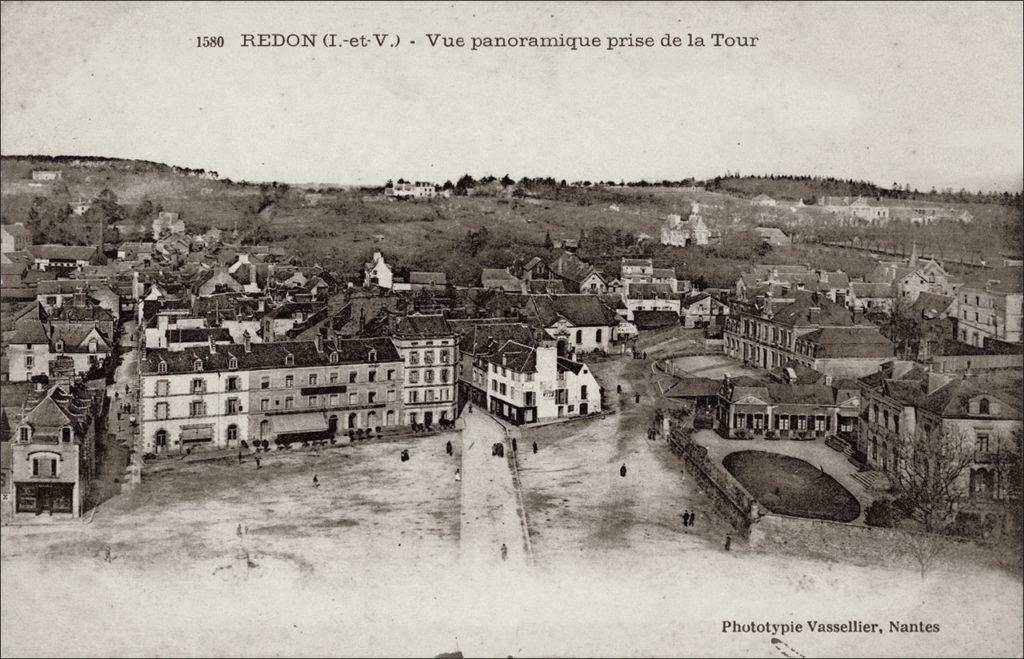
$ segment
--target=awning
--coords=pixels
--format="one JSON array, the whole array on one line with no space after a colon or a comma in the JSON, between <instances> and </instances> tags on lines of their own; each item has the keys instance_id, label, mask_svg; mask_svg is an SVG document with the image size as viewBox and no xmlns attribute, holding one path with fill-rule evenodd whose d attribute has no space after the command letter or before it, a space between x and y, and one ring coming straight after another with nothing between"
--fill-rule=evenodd
<instances>
[{"instance_id":1,"label":"awning","mask_svg":"<svg viewBox=\"0 0 1024 659\"><path fill-rule=\"evenodd\" d=\"M182 429L180 437L182 443L198 442L209 441L213 441L213 430L212 425L208 427Z\"/></svg>"},{"instance_id":2,"label":"awning","mask_svg":"<svg viewBox=\"0 0 1024 659\"><path fill-rule=\"evenodd\" d=\"M306 414L284 415L275 417L273 421L273 430L277 435L286 434L326 431L329 425L322 412L315 414Z\"/></svg>"}]
</instances>

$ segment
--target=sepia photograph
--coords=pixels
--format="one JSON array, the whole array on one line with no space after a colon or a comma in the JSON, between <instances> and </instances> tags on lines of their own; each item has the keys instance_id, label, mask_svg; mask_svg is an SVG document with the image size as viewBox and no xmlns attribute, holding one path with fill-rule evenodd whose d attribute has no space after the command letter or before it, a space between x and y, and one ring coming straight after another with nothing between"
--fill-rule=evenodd
<instances>
[{"instance_id":1,"label":"sepia photograph","mask_svg":"<svg viewBox=\"0 0 1024 659\"><path fill-rule=\"evenodd\" d=\"M0 19L0 657L1024 657L1024 4L1017 2L262 2L2 1Z\"/></svg>"}]
</instances>

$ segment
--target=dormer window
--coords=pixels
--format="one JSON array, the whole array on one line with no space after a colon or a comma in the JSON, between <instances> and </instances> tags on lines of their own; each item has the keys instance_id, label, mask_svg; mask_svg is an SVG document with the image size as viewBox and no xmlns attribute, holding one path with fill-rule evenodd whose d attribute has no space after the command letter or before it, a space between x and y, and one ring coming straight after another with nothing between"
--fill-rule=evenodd
<instances>
[{"instance_id":1,"label":"dormer window","mask_svg":"<svg viewBox=\"0 0 1024 659\"><path fill-rule=\"evenodd\" d=\"M229 369L237 369L238 367L238 360L233 355L229 360L228 367L229 365Z\"/></svg>"},{"instance_id":2,"label":"dormer window","mask_svg":"<svg viewBox=\"0 0 1024 659\"><path fill-rule=\"evenodd\" d=\"M285 366L293 366L294 364L294 356L291 354L287 354L285 357Z\"/></svg>"},{"instance_id":3,"label":"dormer window","mask_svg":"<svg viewBox=\"0 0 1024 659\"><path fill-rule=\"evenodd\" d=\"M19 427L19 441L26 443L30 441L31 437L31 431L30 427L26 426Z\"/></svg>"},{"instance_id":4,"label":"dormer window","mask_svg":"<svg viewBox=\"0 0 1024 659\"><path fill-rule=\"evenodd\" d=\"M329 356L329 360L331 364L336 364L338 361L338 353L334 351L332 351Z\"/></svg>"},{"instance_id":5,"label":"dormer window","mask_svg":"<svg viewBox=\"0 0 1024 659\"><path fill-rule=\"evenodd\" d=\"M67 443L71 442L73 435L72 429L69 427L63 427L61 430L61 441Z\"/></svg>"},{"instance_id":6,"label":"dormer window","mask_svg":"<svg viewBox=\"0 0 1024 659\"><path fill-rule=\"evenodd\" d=\"M981 398L979 401L979 413L986 415L990 414L990 403L989 399L985 398Z\"/></svg>"},{"instance_id":7,"label":"dormer window","mask_svg":"<svg viewBox=\"0 0 1024 659\"><path fill-rule=\"evenodd\" d=\"M159 373L166 373L167 371L167 365L165 361L161 360L158 365L157 369Z\"/></svg>"},{"instance_id":8,"label":"dormer window","mask_svg":"<svg viewBox=\"0 0 1024 659\"><path fill-rule=\"evenodd\" d=\"M90 353L93 353L97 352L98 344L96 340L92 338L89 342L89 344L88 348Z\"/></svg>"},{"instance_id":9,"label":"dormer window","mask_svg":"<svg viewBox=\"0 0 1024 659\"><path fill-rule=\"evenodd\" d=\"M368 355L368 361L373 362L377 361L377 354L376 350L372 349L370 349Z\"/></svg>"},{"instance_id":10,"label":"dormer window","mask_svg":"<svg viewBox=\"0 0 1024 659\"><path fill-rule=\"evenodd\" d=\"M64 352L65 346L64 342L63 340L59 340L55 342L55 348L57 352Z\"/></svg>"},{"instance_id":11,"label":"dormer window","mask_svg":"<svg viewBox=\"0 0 1024 659\"><path fill-rule=\"evenodd\" d=\"M196 359L193 365L194 371L201 372L203 369L203 361L200 359Z\"/></svg>"}]
</instances>

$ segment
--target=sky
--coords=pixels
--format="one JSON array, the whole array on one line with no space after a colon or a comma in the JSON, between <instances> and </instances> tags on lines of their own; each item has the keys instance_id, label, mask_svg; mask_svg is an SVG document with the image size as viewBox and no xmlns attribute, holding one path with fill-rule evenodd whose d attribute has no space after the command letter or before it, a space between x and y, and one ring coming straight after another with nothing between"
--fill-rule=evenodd
<instances>
[{"instance_id":1,"label":"sky","mask_svg":"<svg viewBox=\"0 0 1024 659\"><path fill-rule=\"evenodd\" d=\"M235 180L378 184L392 177L442 182L465 173L603 180L704 178L726 172L827 175L928 188L1020 190L1024 181L1024 6L1020 3L636 3L364 3L338 4L302 3L4 3L0 25L0 152L6 155L57 154L136 158L211 170ZM481 49L429 47L427 33L461 36L644 36L721 34L758 37L757 47L747 48ZM243 33L398 34L403 42L396 48L242 48ZM223 36L224 48L197 48L196 36Z\"/></svg>"}]
</instances>

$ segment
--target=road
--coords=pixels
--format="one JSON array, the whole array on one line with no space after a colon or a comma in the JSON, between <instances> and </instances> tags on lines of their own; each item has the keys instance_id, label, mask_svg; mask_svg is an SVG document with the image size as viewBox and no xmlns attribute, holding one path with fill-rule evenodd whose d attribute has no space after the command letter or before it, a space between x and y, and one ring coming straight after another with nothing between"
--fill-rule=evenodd
<instances>
[{"instance_id":1,"label":"road","mask_svg":"<svg viewBox=\"0 0 1024 659\"><path fill-rule=\"evenodd\" d=\"M469 567L487 567L501 563L501 544L507 547L507 563L515 567L525 566L527 560L524 544L525 535L517 505L517 499L512 476L507 459L491 455L493 443L504 441L505 429L501 423L479 408L470 413L467 408L462 417L465 427L462 434L461 531L460 545L462 562Z\"/></svg>"}]
</instances>

